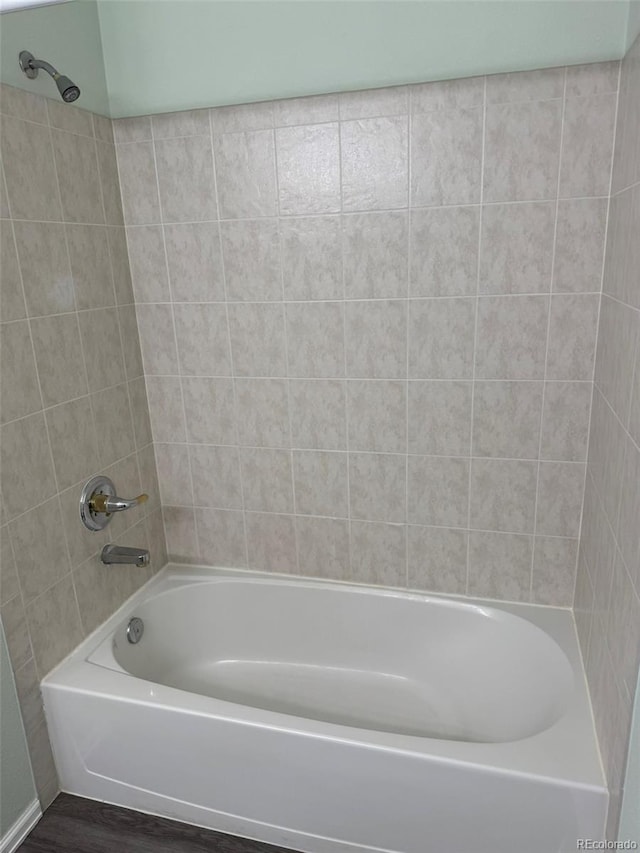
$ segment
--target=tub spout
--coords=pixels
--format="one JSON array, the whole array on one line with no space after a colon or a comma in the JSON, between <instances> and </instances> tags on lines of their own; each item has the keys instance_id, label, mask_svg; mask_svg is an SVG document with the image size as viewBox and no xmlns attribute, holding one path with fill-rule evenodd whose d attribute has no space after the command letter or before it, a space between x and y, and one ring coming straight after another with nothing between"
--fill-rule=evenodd
<instances>
[{"instance_id":1,"label":"tub spout","mask_svg":"<svg viewBox=\"0 0 640 853\"><path fill-rule=\"evenodd\" d=\"M120 546L109 544L102 549L101 559L104 564L132 564L141 567L149 566L150 556L149 551L145 549Z\"/></svg>"}]
</instances>

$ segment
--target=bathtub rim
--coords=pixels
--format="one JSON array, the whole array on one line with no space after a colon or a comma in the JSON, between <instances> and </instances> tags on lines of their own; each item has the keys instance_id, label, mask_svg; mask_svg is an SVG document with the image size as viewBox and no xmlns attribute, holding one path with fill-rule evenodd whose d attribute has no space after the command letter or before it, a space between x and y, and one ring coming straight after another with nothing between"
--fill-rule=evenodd
<instances>
[{"instance_id":1,"label":"bathtub rim","mask_svg":"<svg viewBox=\"0 0 640 853\"><path fill-rule=\"evenodd\" d=\"M239 724L293 732L297 735L348 743L370 748L421 756L434 762L481 768L486 771L543 780L549 783L601 792L608 792L572 609L524 602L511 602L428 592L243 569L186 564L169 563L129 598L41 680L41 688L91 694L127 703L165 708L180 713L234 721ZM129 673L117 663L110 648L113 666L100 661L100 652L126 617L134 615L135 607L157 596L187 586L231 579L300 585L307 587L336 587L388 597L413 599L498 609L531 622L546 633L558 644L570 663L574 678L574 692L567 713L546 730L517 741L483 743L419 737L359 728L276 712L193 693L140 678ZM573 770L568 774L557 759L568 747Z\"/></svg>"}]
</instances>

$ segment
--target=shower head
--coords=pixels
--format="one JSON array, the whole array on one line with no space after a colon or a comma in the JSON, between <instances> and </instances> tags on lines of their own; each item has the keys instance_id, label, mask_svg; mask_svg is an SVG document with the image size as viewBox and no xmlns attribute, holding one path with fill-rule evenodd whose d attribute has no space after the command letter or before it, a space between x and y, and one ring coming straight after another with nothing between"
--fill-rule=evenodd
<instances>
[{"instance_id":1,"label":"shower head","mask_svg":"<svg viewBox=\"0 0 640 853\"><path fill-rule=\"evenodd\" d=\"M46 71L54 80L62 98L66 103L71 103L77 100L80 96L80 89L66 76L61 74L49 63L43 60L36 59L30 52L24 50L19 53L19 63L22 70L28 78L35 79L38 75L40 69Z\"/></svg>"}]
</instances>

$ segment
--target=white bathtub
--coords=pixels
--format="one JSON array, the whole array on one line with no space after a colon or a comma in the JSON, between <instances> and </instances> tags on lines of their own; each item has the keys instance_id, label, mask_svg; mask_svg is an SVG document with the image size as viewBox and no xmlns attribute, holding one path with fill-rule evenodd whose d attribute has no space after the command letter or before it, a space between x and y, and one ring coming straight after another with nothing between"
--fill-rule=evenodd
<instances>
[{"instance_id":1,"label":"white bathtub","mask_svg":"<svg viewBox=\"0 0 640 853\"><path fill-rule=\"evenodd\" d=\"M566 610L423 595L235 571L168 566L46 678L41 688L62 790L311 853L346 851L397 851L417 853L560 853L575 850L577 837L602 840L608 802L572 617ZM132 615L143 619L145 630L139 644L129 644L125 631Z\"/></svg>"}]
</instances>

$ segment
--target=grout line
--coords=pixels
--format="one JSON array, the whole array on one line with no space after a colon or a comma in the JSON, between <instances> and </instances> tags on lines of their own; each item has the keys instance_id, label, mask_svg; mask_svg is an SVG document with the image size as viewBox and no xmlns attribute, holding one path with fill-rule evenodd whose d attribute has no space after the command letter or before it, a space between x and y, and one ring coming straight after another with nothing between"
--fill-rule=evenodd
<instances>
[{"instance_id":1,"label":"grout line","mask_svg":"<svg viewBox=\"0 0 640 853\"><path fill-rule=\"evenodd\" d=\"M152 152L159 212L161 223L162 242L165 264L165 268L170 299L170 307L173 338L176 354L176 361L179 377L179 385L183 420L185 427L185 437L188 437L186 410L181 366L172 289L166 244L166 238L158 170L157 163L156 140L152 139L150 143ZM200 559L200 551L198 531L195 514L195 510L192 506L192 518L194 542L196 553ZM193 479L189 454L189 476L192 501L193 499ZM158 491L160 492L159 478L157 474L157 461L154 449L154 463L156 467L156 476L158 480ZM167 541L166 526L163 512L162 517L165 534L165 542ZM160 494L160 506L163 510L162 498ZM128 241L127 239L127 250L129 253ZM143 359L143 371L144 369L144 357Z\"/></svg>"},{"instance_id":2,"label":"grout line","mask_svg":"<svg viewBox=\"0 0 640 853\"><path fill-rule=\"evenodd\" d=\"M280 286L283 304L281 320L283 327L284 356L286 368L286 375L283 379L286 389L289 445L288 449L290 470L292 507L295 514L297 507L297 499L295 483L295 469L292 430L290 384L291 377L287 316L285 300L284 269L283 238L281 226L281 217L277 221L278 245L278 254L280 270ZM275 129L268 129L271 135L273 147L274 189L277 209L280 214L280 196L277 137ZM293 526L296 572L300 574L300 547L298 526L294 519Z\"/></svg>"},{"instance_id":3,"label":"grout line","mask_svg":"<svg viewBox=\"0 0 640 853\"><path fill-rule=\"evenodd\" d=\"M234 413L236 445L235 445L237 468L239 481L243 527L245 564L249 568L249 550L248 543L249 539L247 525L244 480L239 437L236 371L234 361L230 327L226 269L224 256L221 223L217 222L218 244L222 276L222 282L224 297L227 339L230 366ZM209 133L211 141L211 148L215 193L216 211L219 219L220 210L214 140L213 123L213 112L209 110ZM185 416L185 430L186 428L186 414Z\"/></svg>"},{"instance_id":4,"label":"grout line","mask_svg":"<svg viewBox=\"0 0 640 853\"><path fill-rule=\"evenodd\" d=\"M409 588L410 560L409 513L409 479L410 475L409 466L410 406L410 344L411 332L410 311L411 303L409 299L412 293L411 269L413 213L411 206L411 192L413 176L413 147L412 143L413 127L413 91L410 87L407 94L408 102L407 135L408 141L407 156L408 160L407 183L407 288L406 292L407 298L405 314L405 354L406 358L404 383L405 395L405 499L404 522L404 565L405 587ZM348 375L345 365L345 378Z\"/></svg>"},{"instance_id":5,"label":"grout line","mask_svg":"<svg viewBox=\"0 0 640 853\"><path fill-rule=\"evenodd\" d=\"M538 457L533 521L535 534L538 528L538 514L540 491L540 480L545 403L546 399L546 382L548 371L550 336L554 297L550 295L548 301L544 367L544 381L542 387L542 394L539 425ZM563 81L563 91L559 146L554 228L550 280L550 290L553 290L557 244L557 237L563 152L565 116L567 96L567 70L565 66ZM533 599L534 573L536 549L536 543L534 538L531 557L529 599ZM577 566L577 553L574 568L574 585Z\"/></svg>"},{"instance_id":6,"label":"grout line","mask_svg":"<svg viewBox=\"0 0 640 853\"><path fill-rule=\"evenodd\" d=\"M469 596L471 568L471 517L472 495L473 449L475 406L475 395L477 380L476 372L477 358L478 328L481 265L482 251L482 235L484 200L485 159L486 139L487 91L487 80L485 75L483 82L482 131L482 145L480 169L480 201L478 223L477 259L474 328L473 339L473 358L471 384L471 395L469 437L469 462L467 508L467 533L465 594Z\"/></svg>"}]
</instances>

